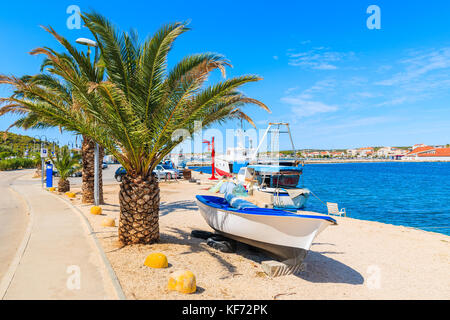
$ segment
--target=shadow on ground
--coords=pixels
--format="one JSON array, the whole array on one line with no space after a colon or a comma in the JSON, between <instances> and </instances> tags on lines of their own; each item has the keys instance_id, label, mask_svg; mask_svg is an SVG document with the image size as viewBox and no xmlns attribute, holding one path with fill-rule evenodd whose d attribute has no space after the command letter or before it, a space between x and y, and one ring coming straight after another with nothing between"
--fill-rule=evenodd
<instances>
[{"instance_id":1,"label":"shadow on ground","mask_svg":"<svg viewBox=\"0 0 450 320\"><path fill-rule=\"evenodd\" d=\"M168 214L177 210L194 210L198 209L198 208L195 202L190 200L184 200L182 201L177 201L168 203L164 202L161 202L160 207L160 216L164 216Z\"/></svg>"},{"instance_id":2,"label":"shadow on ground","mask_svg":"<svg viewBox=\"0 0 450 320\"><path fill-rule=\"evenodd\" d=\"M306 267L304 271L297 273L296 276L306 281L317 283L341 283L357 285L364 283L364 279L361 274L352 268L334 259L330 258L319 252L309 251L304 261ZM177 237L163 232L160 236L161 242L188 246L188 250L180 254L188 254L202 251L206 252L216 259L232 276L236 275L236 266L220 256L224 254L208 246L205 240L192 237L190 233L180 229L172 227L169 231L178 235ZM263 261L274 259L258 249L242 243L238 242L235 254L239 255L247 259L259 264ZM344 254L341 252L322 252L329 254Z\"/></svg>"},{"instance_id":3,"label":"shadow on ground","mask_svg":"<svg viewBox=\"0 0 450 320\"><path fill-rule=\"evenodd\" d=\"M344 264L321 253L313 251L309 251L304 261L306 267L304 271L296 275L305 280L316 283L341 283L359 285L364 283L364 279L360 273L354 269ZM329 254L344 254L340 252L323 252Z\"/></svg>"}]
</instances>

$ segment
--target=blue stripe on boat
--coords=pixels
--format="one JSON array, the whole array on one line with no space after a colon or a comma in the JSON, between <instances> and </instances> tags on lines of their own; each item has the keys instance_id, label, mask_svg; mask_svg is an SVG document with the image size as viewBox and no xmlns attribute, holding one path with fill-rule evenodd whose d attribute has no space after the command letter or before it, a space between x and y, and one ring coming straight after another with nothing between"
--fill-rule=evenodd
<instances>
[{"instance_id":1,"label":"blue stripe on boat","mask_svg":"<svg viewBox=\"0 0 450 320\"><path fill-rule=\"evenodd\" d=\"M257 215L285 216L290 217L307 218L325 220L330 222L334 224L337 224L336 220L332 218L327 216L305 215L293 213L287 211L275 209L263 208L249 208L240 210L232 207L229 204L224 198L214 196L202 195L197 195L196 199L202 203L211 207L223 210L240 213L246 214Z\"/></svg>"}]
</instances>

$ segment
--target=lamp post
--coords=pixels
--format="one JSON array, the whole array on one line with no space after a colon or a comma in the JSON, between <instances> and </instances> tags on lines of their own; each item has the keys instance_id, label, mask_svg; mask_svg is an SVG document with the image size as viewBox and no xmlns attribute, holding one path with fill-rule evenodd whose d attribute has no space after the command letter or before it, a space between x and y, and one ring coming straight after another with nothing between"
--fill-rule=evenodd
<instances>
[{"instance_id":1,"label":"lamp post","mask_svg":"<svg viewBox=\"0 0 450 320\"><path fill-rule=\"evenodd\" d=\"M38 137L38 138L41 143L41 148L40 152L41 158L41 183L42 189L44 186L44 171L45 161L45 157L47 154L46 148L44 151L44 147L47 142L47 137L44 135L35 135L34 138ZM43 142L42 136L43 137L45 138L45 145Z\"/></svg>"},{"instance_id":2,"label":"lamp post","mask_svg":"<svg viewBox=\"0 0 450 320\"><path fill-rule=\"evenodd\" d=\"M95 205L99 205L99 146L97 142L95 142L94 155L94 201ZM97 60L98 46L96 42L92 40L85 38L77 38L76 42L83 45L86 45L88 48L87 54L88 58L90 57L91 47L95 47L94 66Z\"/></svg>"}]
</instances>

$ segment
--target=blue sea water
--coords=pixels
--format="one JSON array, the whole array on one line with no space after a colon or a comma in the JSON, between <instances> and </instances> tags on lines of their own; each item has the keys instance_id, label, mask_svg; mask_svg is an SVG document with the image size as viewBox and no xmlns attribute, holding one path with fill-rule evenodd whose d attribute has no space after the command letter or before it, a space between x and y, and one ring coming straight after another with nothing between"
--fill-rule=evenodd
<instances>
[{"instance_id":1,"label":"blue sea water","mask_svg":"<svg viewBox=\"0 0 450 320\"><path fill-rule=\"evenodd\" d=\"M376 221L390 224L407 226L450 235L450 162L443 163L380 162L378 163L351 163L329 164L306 164L299 185L307 187L319 198L324 202L337 202L340 208L345 208L349 217L358 219ZM311 194L304 210L326 213L327 209L324 203ZM211 174L211 167L199 167L192 169Z\"/></svg>"}]
</instances>

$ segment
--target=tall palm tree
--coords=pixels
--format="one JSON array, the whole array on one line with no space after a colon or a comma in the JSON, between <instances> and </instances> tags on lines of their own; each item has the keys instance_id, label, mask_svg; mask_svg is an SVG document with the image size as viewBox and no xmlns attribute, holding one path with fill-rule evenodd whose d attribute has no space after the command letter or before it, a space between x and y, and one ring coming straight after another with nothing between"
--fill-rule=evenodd
<instances>
[{"instance_id":1,"label":"tall palm tree","mask_svg":"<svg viewBox=\"0 0 450 320\"><path fill-rule=\"evenodd\" d=\"M67 146L64 146L57 152L55 157L50 157L51 162L57 170L59 176L58 187L58 192L66 192L70 191L70 182L67 178L80 169L80 165L79 161L82 157L77 153L71 154Z\"/></svg>"},{"instance_id":2,"label":"tall palm tree","mask_svg":"<svg viewBox=\"0 0 450 320\"><path fill-rule=\"evenodd\" d=\"M253 104L270 111L261 101L247 97L238 90L243 84L259 81L260 77L252 75L236 77L213 84L207 84L208 75L217 68L223 73L230 64L222 55L206 53L187 56L168 70L167 65L167 56L176 38L188 30L184 22L165 25L150 39L140 43L136 33L119 32L108 20L95 13L83 15L84 22L96 39L103 58L102 63L108 77L107 81L93 82L72 71L72 65L65 63L64 56L47 49L39 50L61 68L56 72L49 70L52 74L71 86L74 109L63 99L64 93L33 83L24 83L19 79L8 77L0 78L0 82L9 83L25 93L23 98L10 97L8 103L24 105L35 113L53 121L68 130L76 131L93 139L109 151L123 166L127 172L121 183L119 196L120 206L119 239L123 244L138 243L152 243L159 240L159 188L157 180L152 174L154 168L183 138L172 139L174 133L181 128L193 134L196 129L194 121L201 121L204 129L215 123L237 118L251 119L241 110L245 104Z\"/></svg>"},{"instance_id":3,"label":"tall palm tree","mask_svg":"<svg viewBox=\"0 0 450 320\"><path fill-rule=\"evenodd\" d=\"M46 58L41 67L41 71L48 69L53 73L61 75L62 69L61 63L71 67L71 72L76 74L80 77L84 77L91 82L99 82L103 80L104 74L104 68L96 66L96 61L92 62L89 56L77 51L65 38L61 37L51 28L42 27L48 32L54 36L67 50L67 54L59 56L59 63L56 63L54 59ZM82 203L94 203L94 162L95 142L88 135L82 135ZM0 116L10 112L19 113L23 115L10 126L7 130L14 126L25 129L44 129L52 126L41 117L23 106L12 104L4 107L0 109ZM33 77L25 76L20 79L25 82L32 82L44 87L47 86L51 90L56 90L60 92L60 97L68 103L73 102L71 93L72 87L70 83L58 82L55 78L41 74ZM100 161L98 165L99 185L99 204L104 203L103 197L102 172L102 164ZM57 55L54 51L48 48L39 48L31 52L31 54L40 54L49 51ZM104 153L104 149L100 145L99 152L99 159L103 159ZM18 98L23 96L19 89L15 93ZM90 116L86 113L85 116Z\"/></svg>"}]
</instances>

